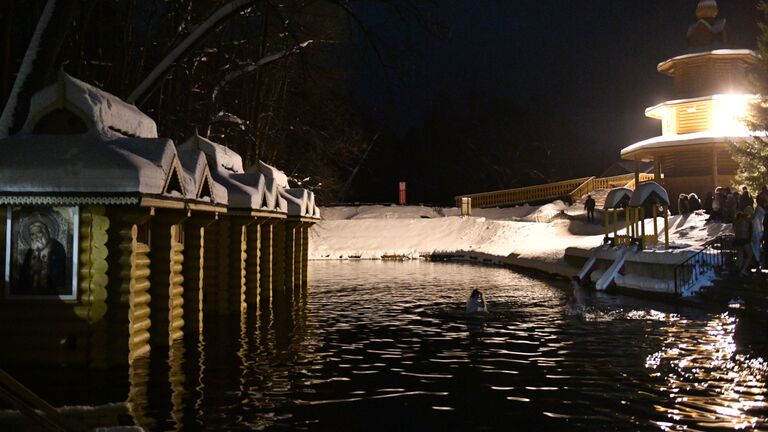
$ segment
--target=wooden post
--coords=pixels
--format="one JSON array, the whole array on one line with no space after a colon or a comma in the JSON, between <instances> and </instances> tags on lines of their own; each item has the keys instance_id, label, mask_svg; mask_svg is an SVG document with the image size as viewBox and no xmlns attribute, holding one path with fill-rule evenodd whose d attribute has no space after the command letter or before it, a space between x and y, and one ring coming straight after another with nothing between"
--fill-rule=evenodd
<instances>
[{"instance_id":1,"label":"wooden post","mask_svg":"<svg viewBox=\"0 0 768 432\"><path fill-rule=\"evenodd\" d=\"M154 325L151 334L151 341L154 346L169 346L174 340L179 339L183 336L183 245L179 221L182 217L170 214L153 217L152 236L152 245L150 259L152 266L150 280L152 302L150 306L151 320Z\"/></svg>"},{"instance_id":2,"label":"wooden post","mask_svg":"<svg viewBox=\"0 0 768 432\"><path fill-rule=\"evenodd\" d=\"M169 280L169 344L183 337L184 318L183 311L184 300L183 299L184 288L183 286L184 278L182 273L183 269L184 256L183 229L181 224L174 224L171 228L170 267Z\"/></svg>"},{"instance_id":3,"label":"wooden post","mask_svg":"<svg viewBox=\"0 0 768 432\"><path fill-rule=\"evenodd\" d=\"M246 248L246 233L248 220L241 217L232 216L227 218L229 219L229 246L228 250L229 262L229 284L226 288L228 300L227 313L235 314L242 313L245 307L245 270L247 253Z\"/></svg>"},{"instance_id":4,"label":"wooden post","mask_svg":"<svg viewBox=\"0 0 768 432\"><path fill-rule=\"evenodd\" d=\"M285 221L285 250L284 263L285 285L286 291L293 292L297 281L296 275L297 265L296 259L297 255L300 251L300 239L298 233L300 231L301 223L292 221Z\"/></svg>"},{"instance_id":5,"label":"wooden post","mask_svg":"<svg viewBox=\"0 0 768 432\"><path fill-rule=\"evenodd\" d=\"M654 181L660 184L663 184L662 180L661 171L661 158L663 158L659 155L654 156Z\"/></svg>"},{"instance_id":6,"label":"wooden post","mask_svg":"<svg viewBox=\"0 0 768 432\"><path fill-rule=\"evenodd\" d=\"M260 239L260 223L255 219L247 225L246 240L246 244L247 254L245 264L246 264L245 273L245 300L247 308L258 307L259 301L260 263L261 248Z\"/></svg>"},{"instance_id":7,"label":"wooden post","mask_svg":"<svg viewBox=\"0 0 768 432\"><path fill-rule=\"evenodd\" d=\"M309 230L311 226L310 224L304 224L302 227L302 252L301 259L302 263L301 270L301 283L302 293L305 293L308 286L308 258L309 236Z\"/></svg>"},{"instance_id":8,"label":"wooden post","mask_svg":"<svg viewBox=\"0 0 768 432\"><path fill-rule=\"evenodd\" d=\"M230 300L231 294L229 289L230 285L230 267L237 264L230 264L230 244L232 240L230 237L230 217L223 217L217 224L217 237L218 241L217 250L217 270L218 276L216 285L212 287L216 292L216 305L215 310L218 315L227 315L230 311Z\"/></svg>"},{"instance_id":9,"label":"wooden post","mask_svg":"<svg viewBox=\"0 0 768 432\"><path fill-rule=\"evenodd\" d=\"M184 296L184 313L186 328L197 332L202 330L202 318L204 297L203 290L204 262L205 226L209 221L197 216L188 220L183 224L186 258L186 262L183 266L183 274L185 283Z\"/></svg>"},{"instance_id":10,"label":"wooden post","mask_svg":"<svg viewBox=\"0 0 768 432\"><path fill-rule=\"evenodd\" d=\"M280 220L273 225L273 247L274 251L273 256L273 278L272 283L273 293L283 293L285 290L285 268L287 263L285 262L286 254L286 221Z\"/></svg>"},{"instance_id":11,"label":"wooden post","mask_svg":"<svg viewBox=\"0 0 768 432\"><path fill-rule=\"evenodd\" d=\"M640 208L639 210L640 214L639 220L641 233L641 247L645 248L645 227L644 218L645 220L644 208Z\"/></svg>"},{"instance_id":12,"label":"wooden post","mask_svg":"<svg viewBox=\"0 0 768 432\"><path fill-rule=\"evenodd\" d=\"M627 238L631 237L630 216L630 212L632 210L628 207L626 208L625 209L625 231Z\"/></svg>"},{"instance_id":13,"label":"wooden post","mask_svg":"<svg viewBox=\"0 0 768 432\"><path fill-rule=\"evenodd\" d=\"M614 209L613 214L613 221L614 237L614 241L615 243L618 236L618 209Z\"/></svg>"},{"instance_id":14,"label":"wooden post","mask_svg":"<svg viewBox=\"0 0 768 432\"><path fill-rule=\"evenodd\" d=\"M640 163L639 159L635 159L634 161L635 171L634 169L635 179L635 188L637 188L640 184Z\"/></svg>"},{"instance_id":15,"label":"wooden post","mask_svg":"<svg viewBox=\"0 0 768 432\"><path fill-rule=\"evenodd\" d=\"M668 207L663 205L662 209L664 213L664 223L665 245L665 249L669 249L669 236L668 215Z\"/></svg>"},{"instance_id":16,"label":"wooden post","mask_svg":"<svg viewBox=\"0 0 768 432\"><path fill-rule=\"evenodd\" d=\"M611 209L607 208L606 208L603 214L604 216L604 236L606 239L609 235L609 221Z\"/></svg>"},{"instance_id":17,"label":"wooden post","mask_svg":"<svg viewBox=\"0 0 768 432\"><path fill-rule=\"evenodd\" d=\"M260 250L261 257L259 262L260 272L260 300L262 310L266 310L271 309L272 293L273 256L273 225L271 220L266 220L260 224L261 245Z\"/></svg>"},{"instance_id":18,"label":"wooden post","mask_svg":"<svg viewBox=\"0 0 768 432\"><path fill-rule=\"evenodd\" d=\"M711 190L713 191L719 186L718 175L718 153L716 145L713 145L712 152L712 161L713 159L712 168L712 186Z\"/></svg>"},{"instance_id":19,"label":"wooden post","mask_svg":"<svg viewBox=\"0 0 768 432\"><path fill-rule=\"evenodd\" d=\"M657 209L657 205L654 205L652 210L653 220L654 234L657 239L659 234L658 231L658 227L657 218L658 214Z\"/></svg>"}]
</instances>

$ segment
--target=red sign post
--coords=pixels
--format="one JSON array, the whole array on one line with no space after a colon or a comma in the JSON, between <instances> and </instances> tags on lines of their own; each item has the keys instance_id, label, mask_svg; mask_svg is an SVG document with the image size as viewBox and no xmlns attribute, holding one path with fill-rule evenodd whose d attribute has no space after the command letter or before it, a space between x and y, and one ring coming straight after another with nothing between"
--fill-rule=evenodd
<instances>
[{"instance_id":1,"label":"red sign post","mask_svg":"<svg viewBox=\"0 0 768 432\"><path fill-rule=\"evenodd\" d=\"M401 205L405 205L406 203L406 182L399 182L399 197L398 204Z\"/></svg>"}]
</instances>

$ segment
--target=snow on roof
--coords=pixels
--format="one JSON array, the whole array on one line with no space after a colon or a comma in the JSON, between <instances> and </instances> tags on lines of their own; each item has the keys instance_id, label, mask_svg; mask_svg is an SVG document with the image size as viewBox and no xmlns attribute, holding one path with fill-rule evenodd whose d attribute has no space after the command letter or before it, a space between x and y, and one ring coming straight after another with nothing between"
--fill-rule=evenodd
<instances>
[{"instance_id":1,"label":"snow on roof","mask_svg":"<svg viewBox=\"0 0 768 432\"><path fill-rule=\"evenodd\" d=\"M187 148L177 150L180 162L185 174L185 185L186 197L190 199L200 199L199 193L207 183L211 194L210 199L213 203L222 204L227 204L227 191L225 187L213 180L210 174L207 161L205 154L199 151Z\"/></svg>"},{"instance_id":2,"label":"snow on roof","mask_svg":"<svg viewBox=\"0 0 768 432\"><path fill-rule=\"evenodd\" d=\"M284 213L288 210L284 199L280 199L278 193L279 186L273 178L266 178L264 174L252 169L245 173L242 168L242 159L240 155L224 146L197 135L196 134L179 146L179 150L185 152L192 152L199 151L205 154L209 163L210 172L214 182L219 184L226 189L228 207L239 209L263 210Z\"/></svg>"},{"instance_id":3,"label":"snow on roof","mask_svg":"<svg viewBox=\"0 0 768 432\"><path fill-rule=\"evenodd\" d=\"M762 131L758 132L752 131L748 131L740 133L734 133L724 134L720 132L706 131L694 133L675 135L667 135L659 136L635 143L621 150L621 157L639 150L677 146L693 145L724 142L747 139L757 137L767 137L768 133Z\"/></svg>"},{"instance_id":4,"label":"snow on roof","mask_svg":"<svg viewBox=\"0 0 768 432\"><path fill-rule=\"evenodd\" d=\"M249 168L247 172L257 172L262 174L268 179L274 179L278 187L283 188L288 188L289 186L287 177L284 172L261 161L257 164Z\"/></svg>"},{"instance_id":5,"label":"snow on roof","mask_svg":"<svg viewBox=\"0 0 768 432\"><path fill-rule=\"evenodd\" d=\"M74 78L61 71L57 82L35 93L31 99L29 114L22 130L30 133L39 119L50 111L60 108L68 109L83 117L90 123L89 127L94 129L107 136L123 135L144 138L157 138L157 128L155 122L133 105L127 103L115 96Z\"/></svg>"},{"instance_id":6,"label":"snow on roof","mask_svg":"<svg viewBox=\"0 0 768 432\"><path fill-rule=\"evenodd\" d=\"M615 188L609 191L606 197L604 205L604 209L611 209L620 208L625 205L629 202L633 194L633 190L625 187L621 187L619 188Z\"/></svg>"},{"instance_id":7,"label":"snow on roof","mask_svg":"<svg viewBox=\"0 0 768 432\"><path fill-rule=\"evenodd\" d=\"M655 198L661 201L661 204L669 205L670 201L666 190L656 182L651 181L649 182L644 182L637 185L632 195L629 205L631 207L642 207L647 204L650 199Z\"/></svg>"},{"instance_id":8,"label":"snow on roof","mask_svg":"<svg viewBox=\"0 0 768 432\"><path fill-rule=\"evenodd\" d=\"M223 145L215 143L205 138L195 134L178 147L181 149L186 149L197 150L203 152L216 168L225 171L232 173L244 173L241 155Z\"/></svg>"},{"instance_id":9,"label":"snow on roof","mask_svg":"<svg viewBox=\"0 0 768 432\"><path fill-rule=\"evenodd\" d=\"M289 189L281 189L280 194L287 202L287 211L290 216L309 217L319 217L319 209L316 207L313 193L305 189L295 188L291 188Z\"/></svg>"},{"instance_id":10,"label":"snow on roof","mask_svg":"<svg viewBox=\"0 0 768 432\"><path fill-rule=\"evenodd\" d=\"M76 135L42 135L20 134L0 141L4 154L0 159L0 192L21 193L115 193L162 194L176 154L173 143L170 139L158 138L154 139L120 138L106 140L96 132Z\"/></svg>"},{"instance_id":11,"label":"snow on roof","mask_svg":"<svg viewBox=\"0 0 768 432\"><path fill-rule=\"evenodd\" d=\"M757 52L749 49L716 49L713 50L698 52L676 56L658 64L657 69L660 71L667 68L677 61L706 56L752 56L756 61L759 56Z\"/></svg>"}]
</instances>

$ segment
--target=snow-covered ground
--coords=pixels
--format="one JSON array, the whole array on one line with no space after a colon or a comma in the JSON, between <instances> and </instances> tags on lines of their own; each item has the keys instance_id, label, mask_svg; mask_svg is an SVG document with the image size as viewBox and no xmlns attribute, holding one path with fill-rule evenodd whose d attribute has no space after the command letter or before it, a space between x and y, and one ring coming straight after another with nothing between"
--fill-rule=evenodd
<instances>
[{"instance_id":1,"label":"snow-covered ground","mask_svg":"<svg viewBox=\"0 0 768 432\"><path fill-rule=\"evenodd\" d=\"M321 210L324 219L312 228L309 252L310 259L379 259L385 256L404 256L412 258L439 253L462 253L490 259L495 262L508 263L564 275L573 274L573 269L565 264L563 258L565 249L569 247L591 248L602 244L603 228L600 216L596 222L587 222L582 205L569 206L560 201L541 206L523 206L501 209L474 209L471 217L460 217L458 208L437 208L418 206L388 206L380 205L353 207L326 207ZM707 215L692 214L687 216L674 216L669 219L671 244L680 248L697 247L706 241L729 230L731 226L713 223L705 224ZM646 220L646 232L653 232L653 222ZM663 219L659 218L659 229L663 228Z\"/></svg>"}]
</instances>

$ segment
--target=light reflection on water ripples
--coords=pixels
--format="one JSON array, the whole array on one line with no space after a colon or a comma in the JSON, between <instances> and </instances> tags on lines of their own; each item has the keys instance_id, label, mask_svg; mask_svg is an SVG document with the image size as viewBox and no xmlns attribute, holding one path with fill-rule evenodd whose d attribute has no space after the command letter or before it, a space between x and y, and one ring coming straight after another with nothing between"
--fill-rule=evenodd
<instances>
[{"instance_id":1,"label":"light reflection on water ripples","mask_svg":"<svg viewBox=\"0 0 768 432\"><path fill-rule=\"evenodd\" d=\"M567 287L561 282L536 279L504 269L449 264L365 262L320 262L311 264L311 285L305 306L295 306L291 320L271 322L265 314L258 323L240 326L241 340L227 347L225 337L206 336L203 390L189 392L185 421L210 430L227 429L278 428L352 430L508 429L525 425L542 429L603 430L745 428L766 427L766 361L756 353L738 349L735 337L740 318L619 296L593 295L586 305L570 305ZM474 286L483 289L492 309L488 317L468 318L462 313L467 295Z\"/></svg>"},{"instance_id":2,"label":"light reflection on water ripples","mask_svg":"<svg viewBox=\"0 0 768 432\"><path fill-rule=\"evenodd\" d=\"M425 263L312 263L312 281L303 330L285 335L292 339L281 351L272 346L255 352L245 362L254 407L241 407L243 424L325 429L507 428L525 424L548 428L593 429L669 429L765 426L765 360L750 353L737 353L734 337L738 320L730 314L712 314L623 297L593 296L588 305L569 306L567 289L558 282L537 280L504 269ZM465 299L473 286L485 290L493 312L482 319L467 319L462 312Z\"/></svg>"},{"instance_id":3,"label":"light reflection on water ripples","mask_svg":"<svg viewBox=\"0 0 768 432\"><path fill-rule=\"evenodd\" d=\"M203 339L187 341L182 364L171 365L171 377L156 373L163 365L134 366L140 384L149 380L148 390L134 389L134 410L151 429L228 430L278 429L343 430L505 430L523 428L542 430L697 430L719 428L767 428L765 322L728 313L713 313L628 297L593 294L584 305L569 305L568 287L561 281L536 279L506 269L422 262L310 262L310 294L291 305L275 303L248 321L206 321ZM462 311L470 290L476 287L483 290L492 310L487 317L467 318Z\"/></svg>"}]
</instances>

